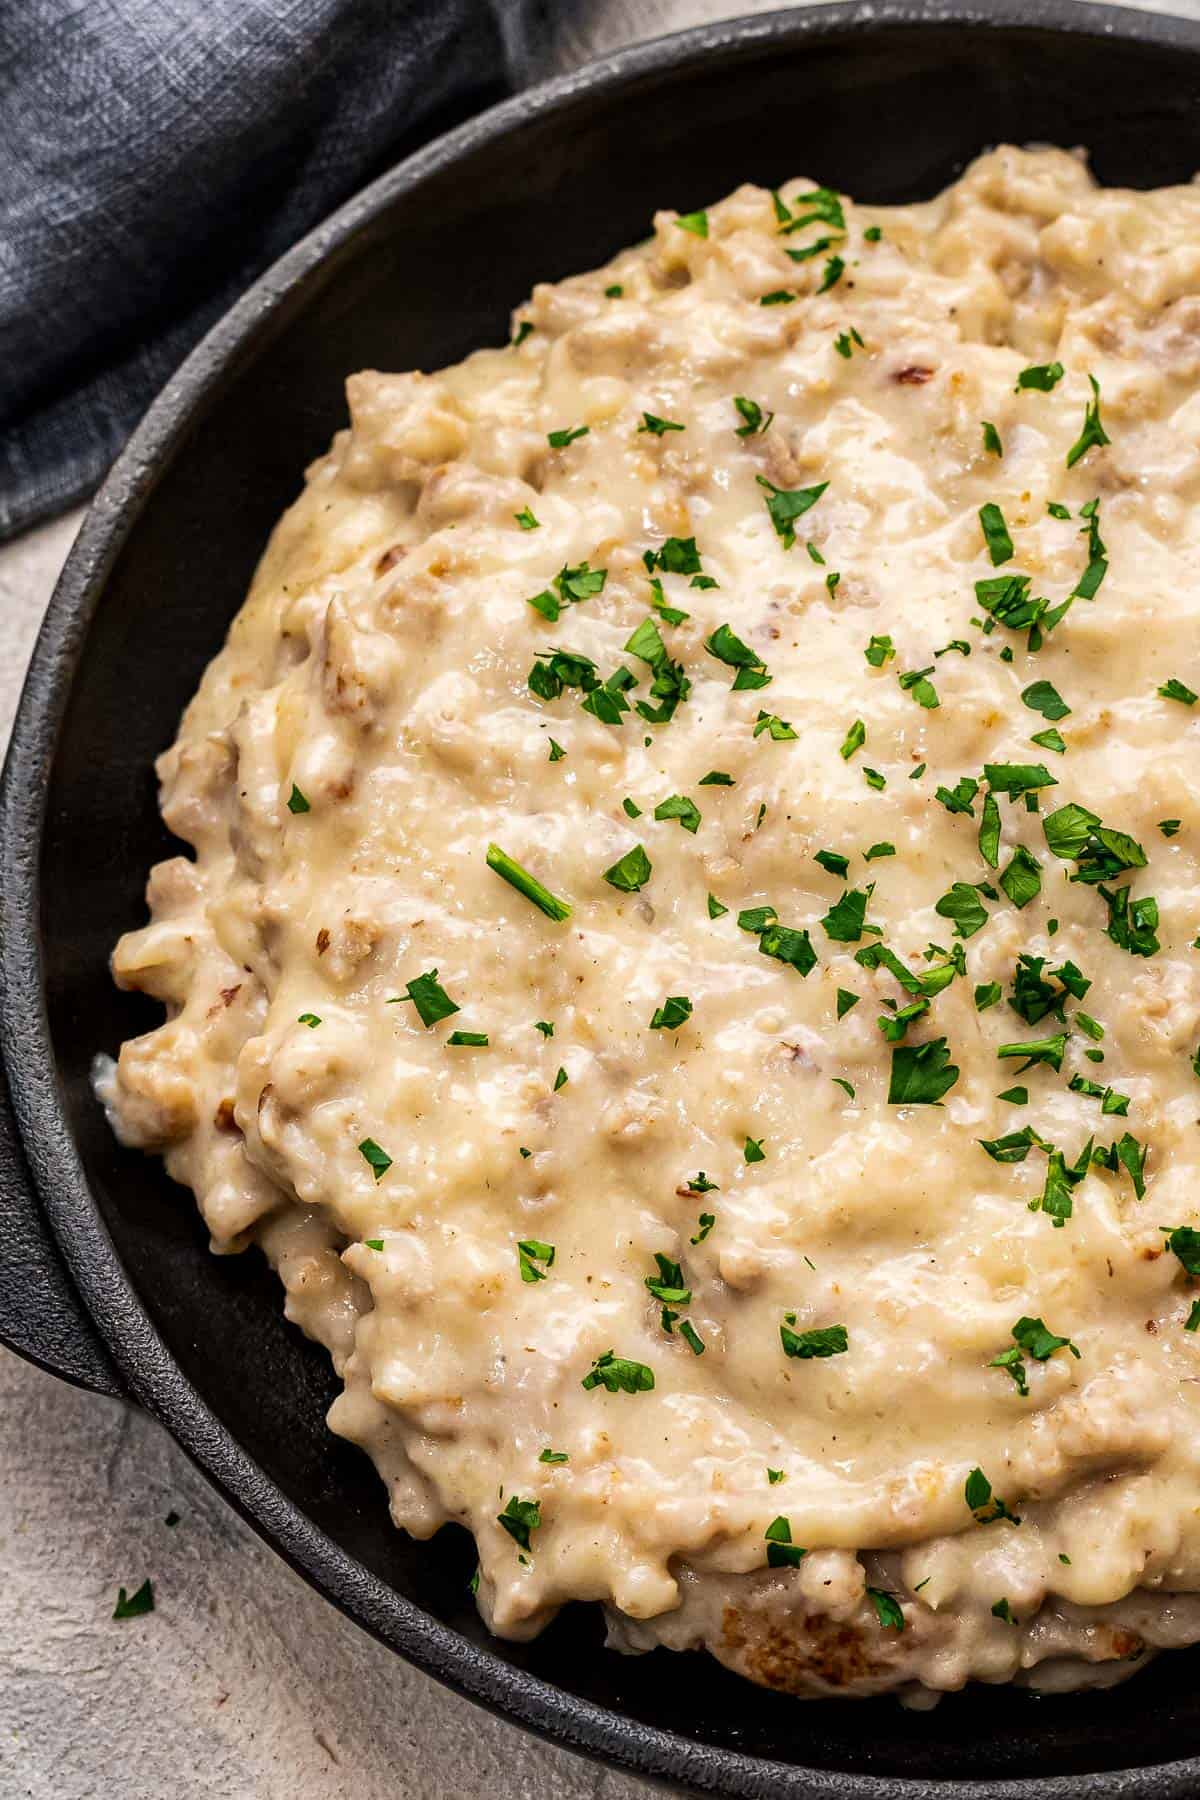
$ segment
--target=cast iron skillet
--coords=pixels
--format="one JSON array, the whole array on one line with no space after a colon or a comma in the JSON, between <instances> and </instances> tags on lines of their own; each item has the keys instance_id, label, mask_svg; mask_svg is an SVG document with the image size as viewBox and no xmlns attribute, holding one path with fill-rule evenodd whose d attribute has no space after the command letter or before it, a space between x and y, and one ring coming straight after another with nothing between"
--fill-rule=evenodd
<instances>
[{"instance_id":1,"label":"cast iron skillet","mask_svg":"<svg viewBox=\"0 0 1200 1800\"><path fill-rule=\"evenodd\" d=\"M118 1150L88 1089L90 1057L158 1019L159 1010L111 987L106 960L118 933L142 920L145 871L172 846L157 817L151 767L241 599L269 528L344 417L343 376L358 367L436 367L506 335L509 310L535 283L588 267L645 235L654 206L699 207L747 179L767 184L805 173L877 202L932 195L979 149L1001 139L1090 145L1100 179L1139 186L1188 180L1199 165L1200 27L1172 19L1053 0L847 5L735 21L637 47L499 107L430 146L353 200L277 265L206 339L153 407L100 493L60 582L32 663L0 795L0 1032L11 1105L0 1104L0 1336L67 1379L134 1398L157 1415L264 1537L345 1611L428 1672L548 1738L701 1793L859 1800L1057 1796L1166 1800L1199 1792L1199 1655L1178 1652L1111 1694L1044 1699L983 1687L915 1715L889 1701L804 1704L742 1684L708 1659L660 1652L635 1662L603 1652L596 1610L573 1607L528 1647L489 1640L466 1593L472 1546L457 1530L419 1546L392 1529L373 1468L322 1423L334 1387L325 1356L283 1322L276 1284L259 1257L212 1259L189 1195L169 1184L156 1162Z\"/></svg>"}]
</instances>

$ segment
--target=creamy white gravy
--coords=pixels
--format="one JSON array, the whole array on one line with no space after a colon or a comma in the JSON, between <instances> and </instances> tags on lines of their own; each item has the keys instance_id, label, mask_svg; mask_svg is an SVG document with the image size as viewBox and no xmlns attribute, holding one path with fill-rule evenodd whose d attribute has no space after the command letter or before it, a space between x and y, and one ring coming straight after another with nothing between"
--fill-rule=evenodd
<instances>
[{"instance_id":1,"label":"creamy white gravy","mask_svg":"<svg viewBox=\"0 0 1200 1800\"><path fill-rule=\"evenodd\" d=\"M164 819L194 851L152 871L149 924L116 947L115 978L164 1002L168 1021L127 1045L101 1089L117 1130L193 1189L219 1252L261 1243L285 1282L289 1316L329 1348L346 1385L329 1422L375 1457L398 1525L421 1536L459 1520L478 1541L480 1606L497 1633L532 1634L569 1598L602 1600L619 1646L704 1646L756 1679L801 1692L953 1689L969 1677L1063 1685L1126 1674L1147 1649L1200 1638L1200 1334L1190 1330L1189 1225L1200 1217L1200 894L1196 784L1200 673L1200 190L1106 191L1071 154L1000 149L927 205L870 209L793 180L772 195L747 186L699 216L657 215L652 239L598 271L536 290L514 319L514 342L435 375L360 373L348 381L350 420L274 533L245 605L159 766ZM488 865L493 843L571 911L554 918ZM1041 1043L1032 1068L1001 1047Z\"/></svg>"}]
</instances>

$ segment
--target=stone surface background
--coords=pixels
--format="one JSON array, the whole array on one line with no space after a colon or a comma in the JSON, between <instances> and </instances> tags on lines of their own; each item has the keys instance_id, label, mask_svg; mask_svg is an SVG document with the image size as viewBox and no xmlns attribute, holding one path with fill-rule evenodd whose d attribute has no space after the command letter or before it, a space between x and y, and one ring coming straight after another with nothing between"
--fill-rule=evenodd
<instances>
[{"instance_id":1,"label":"stone surface background","mask_svg":"<svg viewBox=\"0 0 1200 1800\"><path fill-rule=\"evenodd\" d=\"M649 1800L649 1787L536 1742L445 1691L352 1626L263 1546L153 1422L132 1407L77 1392L0 1349L0 1797L9 1800L299 1800L585 1800ZM0 744L6 742L26 663L48 596L83 515L74 512L0 550ZM635 39L755 8L752 0L582 0L547 52L548 74ZM126 1623L110 1619L118 1585L134 1589L149 1574L158 1599L154 1614ZM1175 0L1173 11L1200 18L1200 0Z\"/></svg>"}]
</instances>

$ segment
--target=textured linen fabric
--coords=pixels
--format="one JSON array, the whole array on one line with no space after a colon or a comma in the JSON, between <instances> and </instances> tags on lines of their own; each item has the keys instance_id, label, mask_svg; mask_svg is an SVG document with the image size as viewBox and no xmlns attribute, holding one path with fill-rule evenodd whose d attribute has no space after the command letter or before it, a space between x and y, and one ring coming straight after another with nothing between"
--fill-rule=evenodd
<instances>
[{"instance_id":1,"label":"textured linen fabric","mask_svg":"<svg viewBox=\"0 0 1200 1800\"><path fill-rule=\"evenodd\" d=\"M77 501L98 482L146 406L198 338L258 273L357 188L420 142L523 82L547 33L543 11L570 11L551 0L151 0L0 0L0 539Z\"/></svg>"}]
</instances>

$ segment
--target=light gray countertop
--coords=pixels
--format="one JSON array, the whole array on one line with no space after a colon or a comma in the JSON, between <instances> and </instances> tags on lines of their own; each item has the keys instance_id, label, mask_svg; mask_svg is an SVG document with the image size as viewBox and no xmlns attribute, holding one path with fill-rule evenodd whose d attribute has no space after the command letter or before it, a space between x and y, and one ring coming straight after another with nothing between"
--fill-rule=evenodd
<instances>
[{"instance_id":1,"label":"light gray countertop","mask_svg":"<svg viewBox=\"0 0 1200 1800\"><path fill-rule=\"evenodd\" d=\"M540 1744L445 1691L349 1623L258 1541L156 1424L134 1408L78 1392L0 1352L0 1795L38 1800L272 1800L450 1800L486 1794L501 1800L636 1800L648 1787ZM45 605L82 515L75 512L0 550L0 744L6 741L25 666ZM755 8L749 0L584 0L562 28L549 65L563 68L638 37ZM133 1590L148 1575L155 1581L155 1613L126 1623L110 1618L118 1584ZM1200 18L1200 0L1175 0L1173 11Z\"/></svg>"}]
</instances>

